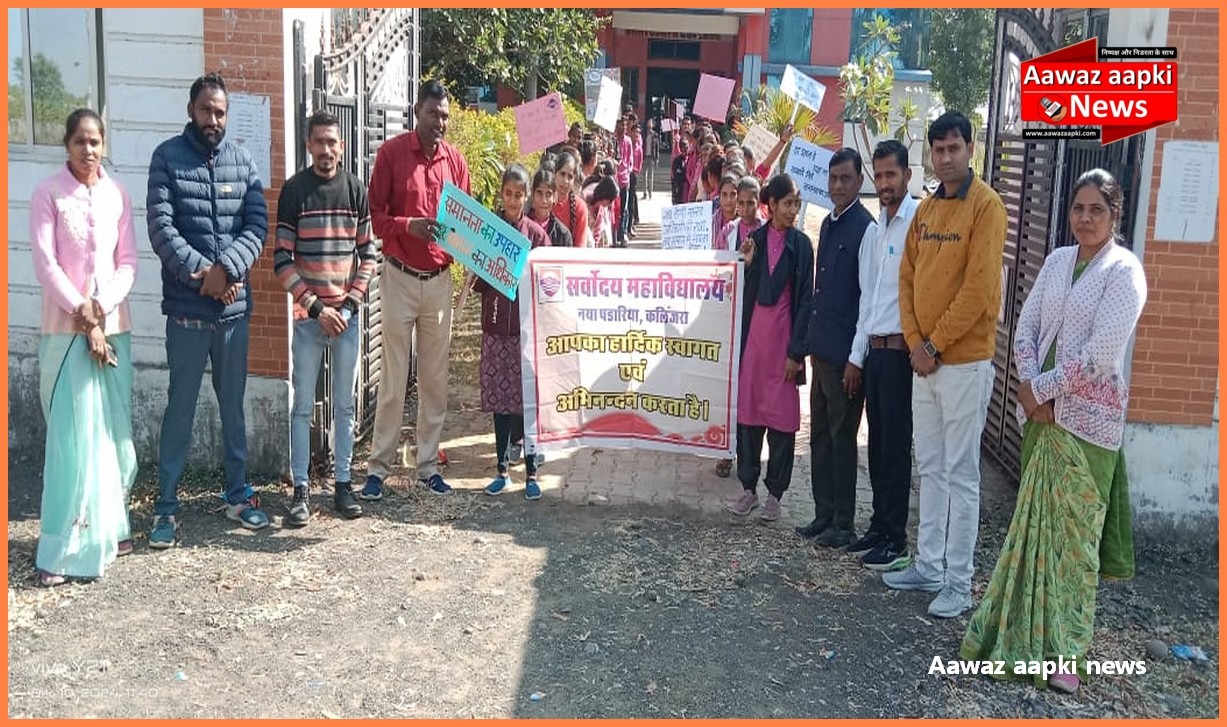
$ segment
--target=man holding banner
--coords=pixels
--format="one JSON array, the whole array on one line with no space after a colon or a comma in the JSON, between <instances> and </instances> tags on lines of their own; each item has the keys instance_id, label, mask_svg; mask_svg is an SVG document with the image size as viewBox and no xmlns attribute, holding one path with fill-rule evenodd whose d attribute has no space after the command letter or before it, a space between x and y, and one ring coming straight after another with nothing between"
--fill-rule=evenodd
<instances>
[{"instance_id":1,"label":"man holding banner","mask_svg":"<svg viewBox=\"0 0 1227 727\"><path fill-rule=\"evenodd\" d=\"M359 496L365 500L380 500L384 480L396 464L411 357L410 341L415 331L418 351L417 478L433 494L448 494L451 490L439 472L438 450L446 413L453 291L449 267L453 258L435 242L445 233L436 217L444 185L449 182L470 193L470 172L460 151L443 140L449 120L449 99L445 87L433 80L422 83L414 109L415 128L384 143L378 150L370 185L369 200L374 232L382 239L385 262L380 288L383 305L383 375L378 391L373 438L367 480Z\"/></svg>"}]
</instances>

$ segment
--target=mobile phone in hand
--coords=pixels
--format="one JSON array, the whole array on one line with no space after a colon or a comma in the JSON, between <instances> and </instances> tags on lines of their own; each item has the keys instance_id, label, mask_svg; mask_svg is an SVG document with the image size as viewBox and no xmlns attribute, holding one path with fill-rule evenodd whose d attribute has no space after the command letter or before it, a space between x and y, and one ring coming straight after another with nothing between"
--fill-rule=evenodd
<instances>
[{"instance_id":1,"label":"mobile phone in hand","mask_svg":"<svg viewBox=\"0 0 1227 727\"><path fill-rule=\"evenodd\" d=\"M118 365L117 357L114 349L109 343L106 348L106 363L112 367L117 367Z\"/></svg>"}]
</instances>

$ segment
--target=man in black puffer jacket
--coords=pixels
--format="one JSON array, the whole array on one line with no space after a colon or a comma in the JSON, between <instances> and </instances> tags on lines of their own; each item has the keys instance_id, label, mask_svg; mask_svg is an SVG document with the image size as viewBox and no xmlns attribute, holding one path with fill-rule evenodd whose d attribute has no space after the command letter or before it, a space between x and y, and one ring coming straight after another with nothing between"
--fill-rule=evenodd
<instances>
[{"instance_id":1,"label":"man in black puffer jacket","mask_svg":"<svg viewBox=\"0 0 1227 727\"><path fill-rule=\"evenodd\" d=\"M166 316L166 348L170 379L167 407L162 420L159 448L159 494L149 546L164 549L175 544L179 503L177 489L188 453L199 390L207 361L212 363L212 378L221 418L224 453L226 515L251 530L267 527L268 517L258 509L246 477L246 441L244 403L252 299L247 288L248 273L261 254L268 227L268 211L255 163L246 149L224 140L228 102L224 82L218 74L208 74L192 83L187 111L190 119L183 133L158 145L150 161L146 215L150 241L162 264L163 312Z\"/></svg>"}]
</instances>

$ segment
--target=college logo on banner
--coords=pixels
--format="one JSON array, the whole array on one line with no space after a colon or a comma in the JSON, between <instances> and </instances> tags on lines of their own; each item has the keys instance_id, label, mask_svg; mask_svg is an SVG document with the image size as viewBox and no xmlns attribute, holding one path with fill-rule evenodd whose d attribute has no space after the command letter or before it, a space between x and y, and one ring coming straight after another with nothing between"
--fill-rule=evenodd
<instances>
[{"instance_id":1,"label":"college logo on banner","mask_svg":"<svg viewBox=\"0 0 1227 727\"><path fill-rule=\"evenodd\" d=\"M563 290L564 280L561 268L542 268L538 274L539 299L543 302L562 302L566 298Z\"/></svg>"}]
</instances>

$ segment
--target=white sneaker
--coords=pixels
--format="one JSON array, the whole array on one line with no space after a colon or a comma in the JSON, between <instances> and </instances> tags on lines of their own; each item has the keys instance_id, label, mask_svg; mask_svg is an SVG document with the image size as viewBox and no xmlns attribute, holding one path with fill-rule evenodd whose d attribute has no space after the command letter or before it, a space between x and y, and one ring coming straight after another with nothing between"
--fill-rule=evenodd
<instances>
[{"instance_id":1,"label":"white sneaker","mask_svg":"<svg viewBox=\"0 0 1227 727\"><path fill-rule=\"evenodd\" d=\"M930 579L921 575L914 564L905 569L891 572L884 573L882 577L883 582L889 587L898 590L937 592L943 589L943 580Z\"/></svg>"},{"instance_id":2,"label":"white sneaker","mask_svg":"<svg viewBox=\"0 0 1227 727\"><path fill-rule=\"evenodd\" d=\"M969 592L957 587L948 585L941 590L939 594L931 603L928 608L929 615L941 618L955 618L972 607L972 598Z\"/></svg>"}]
</instances>

